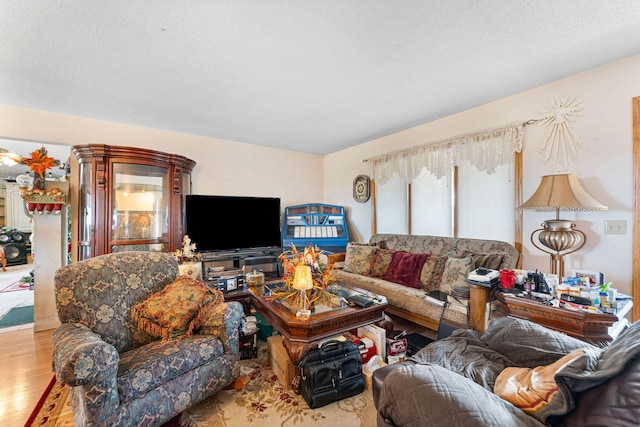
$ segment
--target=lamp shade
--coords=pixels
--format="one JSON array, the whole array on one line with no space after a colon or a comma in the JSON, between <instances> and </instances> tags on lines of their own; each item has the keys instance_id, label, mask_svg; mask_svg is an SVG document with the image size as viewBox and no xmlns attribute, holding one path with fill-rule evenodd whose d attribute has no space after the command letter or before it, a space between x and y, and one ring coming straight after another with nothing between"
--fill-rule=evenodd
<instances>
[{"instance_id":1,"label":"lamp shade","mask_svg":"<svg viewBox=\"0 0 640 427\"><path fill-rule=\"evenodd\" d=\"M576 211L607 210L608 208L597 201L590 195L586 191L582 186L574 174L559 174L543 176L539 185L535 193L524 203L517 208L519 209L541 211Z\"/></svg>"},{"instance_id":2,"label":"lamp shade","mask_svg":"<svg viewBox=\"0 0 640 427\"><path fill-rule=\"evenodd\" d=\"M295 269L293 282L292 287L298 290L305 290L312 289L313 285L311 267L308 265L298 265Z\"/></svg>"}]
</instances>

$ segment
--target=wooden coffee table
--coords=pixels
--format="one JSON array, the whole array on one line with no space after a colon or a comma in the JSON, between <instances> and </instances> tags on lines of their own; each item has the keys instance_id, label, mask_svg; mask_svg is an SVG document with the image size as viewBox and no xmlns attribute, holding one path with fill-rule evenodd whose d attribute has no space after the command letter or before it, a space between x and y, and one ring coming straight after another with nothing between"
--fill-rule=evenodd
<instances>
[{"instance_id":1,"label":"wooden coffee table","mask_svg":"<svg viewBox=\"0 0 640 427\"><path fill-rule=\"evenodd\" d=\"M297 366L301 356L307 351L316 347L318 341L362 326L384 320L384 311L387 306L386 302L374 304L366 308L345 306L332 308L327 311L312 314L308 319L297 318L294 312L279 302L271 300L265 295L263 286L246 287L251 296L251 302L254 307L283 337L283 343L293 363Z\"/></svg>"}]
</instances>

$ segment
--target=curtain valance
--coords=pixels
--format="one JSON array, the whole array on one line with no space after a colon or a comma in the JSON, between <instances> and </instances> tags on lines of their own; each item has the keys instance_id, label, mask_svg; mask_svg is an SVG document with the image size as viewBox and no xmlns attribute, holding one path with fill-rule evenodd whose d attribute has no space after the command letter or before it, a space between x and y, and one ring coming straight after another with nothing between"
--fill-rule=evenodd
<instances>
[{"instance_id":1,"label":"curtain valance","mask_svg":"<svg viewBox=\"0 0 640 427\"><path fill-rule=\"evenodd\" d=\"M520 123L451 138L444 140L427 143L409 148L373 157L364 161L372 163L374 180L379 183L384 183L396 173L409 182L416 178L421 172L424 167L439 179L449 174L455 166L464 161L468 161L480 171L485 171L489 174L493 173L497 167L510 161L514 152L521 152L524 136L524 123Z\"/></svg>"}]
</instances>

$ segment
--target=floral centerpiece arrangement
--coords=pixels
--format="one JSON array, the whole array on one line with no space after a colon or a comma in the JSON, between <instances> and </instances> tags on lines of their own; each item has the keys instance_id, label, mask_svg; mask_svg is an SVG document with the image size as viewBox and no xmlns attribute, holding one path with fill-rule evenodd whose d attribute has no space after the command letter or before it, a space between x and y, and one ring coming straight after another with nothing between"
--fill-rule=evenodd
<instances>
[{"instance_id":1,"label":"floral centerpiece arrangement","mask_svg":"<svg viewBox=\"0 0 640 427\"><path fill-rule=\"evenodd\" d=\"M44 174L47 170L59 164L59 161L49 156L45 147L44 146L32 152L30 157L21 158L20 163L28 166L31 171L34 172L34 190L44 190L45 175Z\"/></svg>"},{"instance_id":2,"label":"floral centerpiece arrangement","mask_svg":"<svg viewBox=\"0 0 640 427\"><path fill-rule=\"evenodd\" d=\"M335 283L333 272L333 266L328 266L322 261L321 256L324 252L314 245L310 245L301 252L297 249L295 245L291 243L291 249L286 251L279 255L279 259L283 267L283 273L282 277L285 283L283 289L271 292L271 299L277 299L295 306L302 305L301 292L293 287L294 276L297 265L306 265L310 266L312 274L313 288L307 291L307 300L312 306L314 303L329 304L334 296L329 290Z\"/></svg>"}]
</instances>

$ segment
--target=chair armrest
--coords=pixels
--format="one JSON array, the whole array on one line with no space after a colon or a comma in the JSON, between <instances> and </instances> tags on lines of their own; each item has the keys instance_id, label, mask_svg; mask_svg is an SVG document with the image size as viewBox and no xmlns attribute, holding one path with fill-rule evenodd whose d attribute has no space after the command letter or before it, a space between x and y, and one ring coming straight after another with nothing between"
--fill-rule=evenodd
<instances>
[{"instance_id":1,"label":"chair armrest","mask_svg":"<svg viewBox=\"0 0 640 427\"><path fill-rule=\"evenodd\" d=\"M87 327L79 323L64 323L57 328L53 336L53 367L57 379L62 382L72 387L86 384L111 376L115 378L118 369L119 355L114 346L105 342Z\"/></svg>"},{"instance_id":2,"label":"chair armrest","mask_svg":"<svg viewBox=\"0 0 640 427\"><path fill-rule=\"evenodd\" d=\"M212 335L218 337L222 342L226 354L235 354L239 353L239 333L241 326L242 319L244 318L244 311L242 305L236 301L231 301L218 304L210 305L210 307L206 307L199 325L199 329L198 333L206 335Z\"/></svg>"}]
</instances>

